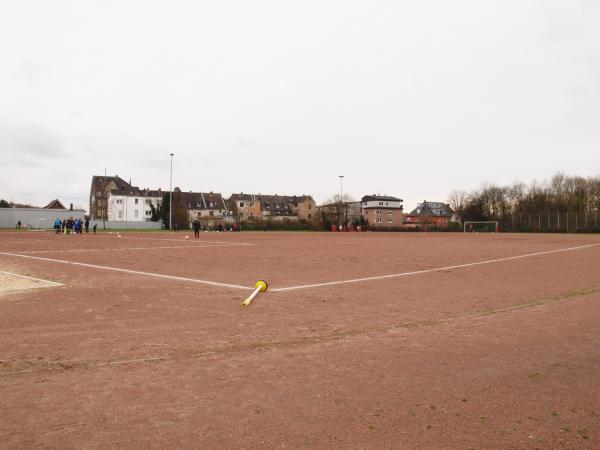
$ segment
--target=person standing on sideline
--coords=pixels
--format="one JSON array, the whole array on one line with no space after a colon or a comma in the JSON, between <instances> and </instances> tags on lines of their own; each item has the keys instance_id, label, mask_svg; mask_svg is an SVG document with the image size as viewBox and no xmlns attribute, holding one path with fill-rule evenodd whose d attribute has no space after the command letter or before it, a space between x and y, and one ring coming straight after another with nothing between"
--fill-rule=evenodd
<instances>
[{"instance_id":1,"label":"person standing on sideline","mask_svg":"<svg viewBox=\"0 0 600 450\"><path fill-rule=\"evenodd\" d=\"M17 228L20 229L21 229L21 223L22 225L21 220L19 220L17 224Z\"/></svg>"},{"instance_id":2,"label":"person standing on sideline","mask_svg":"<svg viewBox=\"0 0 600 450\"><path fill-rule=\"evenodd\" d=\"M89 218L86 217L84 225L85 227L85 233L88 234L89 230L89 224L90 226Z\"/></svg>"},{"instance_id":3,"label":"person standing on sideline","mask_svg":"<svg viewBox=\"0 0 600 450\"><path fill-rule=\"evenodd\" d=\"M97 224L95 223L94 222L93 229L93 233L95 236L97 228Z\"/></svg>"},{"instance_id":4,"label":"person standing on sideline","mask_svg":"<svg viewBox=\"0 0 600 450\"><path fill-rule=\"evenodd\" d=\"M55 221L54 225L55 233L58 234L60 233L62 226L62 221L58 217Z\"/></svg>"},{"instance_id":5,"label":"person standing on sideline","mask_svg":"<svg viewBox=\"0 0 600 450\"><path fill-rule=\"evenodd\" d=\"M195 238L199 238L199 235L201 226L199 220L196 218L193 223L194 234Z\"/></svg>"}]
</instances>

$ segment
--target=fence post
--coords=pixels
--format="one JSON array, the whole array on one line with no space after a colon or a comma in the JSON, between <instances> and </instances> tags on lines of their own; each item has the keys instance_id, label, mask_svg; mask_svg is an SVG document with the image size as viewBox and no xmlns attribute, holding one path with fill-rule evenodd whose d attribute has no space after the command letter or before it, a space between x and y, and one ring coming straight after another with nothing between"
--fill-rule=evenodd
<instances>
[{"instance_id":1,"label":"fence post","mask_svg":"<svg viewBox=\"0 0 600 450\"><path fill-rule=\"evenodd\" d=\"M560 210L557 214L557 231L560 231Z\"/></svg>"}]
</instances>

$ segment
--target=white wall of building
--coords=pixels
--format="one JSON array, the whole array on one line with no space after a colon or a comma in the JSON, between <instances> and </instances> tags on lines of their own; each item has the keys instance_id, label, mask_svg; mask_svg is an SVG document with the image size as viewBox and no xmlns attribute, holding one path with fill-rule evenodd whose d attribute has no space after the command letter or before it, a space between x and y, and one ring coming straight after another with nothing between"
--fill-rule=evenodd
<instances>
[{"instance_id":1,"label":"white wall of building","mask_svg":"<svg viewBox=\"0 0 600 450\"><path fill-rule=\"evenodd\" d=\"M149 197L133 196L115 195L111 194L108 199L108 221L115 221L142 222L151 220L151 209L148 202L151 202L156 208L161 200L159 197Z\"/></svg>"},{"instance_id":2,"label":"white wall of building","mask_svg":"<svg viewBox=\"0 0 600 450\"><path fill-rule=\"evenodd\" d=\"M377 201L372 201L362 202L362 208L401 208L402 206L402 202L398 201L376 200Z\"/></svg>"},{"instance_id":3,"label":"white wall of building","mask_svg":"<svg viewBox=\"0 0 600 450\"><path fill-rule=\"evenodd\" d=\"M63 220L70 217L84 219L85 211L78 209L74 210L64 209L21 208L0 208L0 228L15 228L20 220L23 228L43 228L52 229L56 218Z\"/></svg>"}]
</instances>

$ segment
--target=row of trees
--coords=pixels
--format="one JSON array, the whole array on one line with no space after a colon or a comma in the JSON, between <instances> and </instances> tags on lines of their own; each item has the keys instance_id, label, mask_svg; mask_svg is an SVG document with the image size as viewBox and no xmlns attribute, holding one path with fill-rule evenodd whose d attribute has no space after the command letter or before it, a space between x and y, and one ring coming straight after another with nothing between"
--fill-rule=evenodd
<instances>
[{"instance_id":1,"label":"row of trees","mask_svg":"<svg viewBox=\"0 0 600 450\"><path fill-rule=\"evenodd\" d=\"M516 183L506 186L501 186L493 184L483 184L480 189L471 192L461 191L455 191L451 193L448 200L451 206L463 221L475 221L494 220L505 221L510 217L528 215L538 216L549 214L580 214L599 213L600 209L600 176L586 178L559 173L555 175L548 181L534 181L528 185L521 183Z\"/></svg>"}]
</instances>

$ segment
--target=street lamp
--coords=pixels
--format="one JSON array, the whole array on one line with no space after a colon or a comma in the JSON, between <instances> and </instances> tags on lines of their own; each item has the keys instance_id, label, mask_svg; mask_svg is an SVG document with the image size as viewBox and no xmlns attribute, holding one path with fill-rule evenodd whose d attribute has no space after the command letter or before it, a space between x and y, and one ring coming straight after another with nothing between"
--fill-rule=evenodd
<instances>
[{"instance_id":1,"label":"street lamp","mask_svg":"<svg viewBox=\"0 0 600 450\"><path fill-rule=\"evenodd\" d=\"M343 215L343 180L344 176L343 175L339 175L341 176L338 176L340 180L340 226L343 225L344 218Z\"/></svg>"},{"instance_id":2,"label":"street lamp","mask_svg":"<svg viewBox=\"0 0 600 450\"><path fill-rule=\"evenodd\" d=\"M170 198L169 205L169 227L172 231L172 181L172 177L173 159L174 153L170 153L170 175L169 196L170 194L169 200Z\"/></svg>"}]
</instances>

